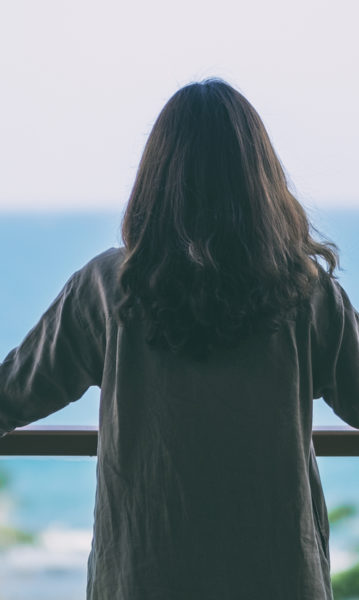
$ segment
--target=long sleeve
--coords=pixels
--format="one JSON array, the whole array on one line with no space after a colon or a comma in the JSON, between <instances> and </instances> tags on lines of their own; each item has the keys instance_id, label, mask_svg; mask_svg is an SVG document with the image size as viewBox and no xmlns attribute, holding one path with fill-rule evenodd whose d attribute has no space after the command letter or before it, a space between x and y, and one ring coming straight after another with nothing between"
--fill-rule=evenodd
<instances>
[{"instance_id":1,"label":"long sleeve","mask_svg":"<svg viewBox=\"0 0 359 600\"><path fill-rule=\"evenodd\" d=\"M322 397L325 401L341 419L355 428L359 428L359 314L352 305L346 292L337 281L326 276L323 288L324 295L319 295L314 306L312 329L313 369L313 391L314 398Z\"/></svg>"},{"instance_id":2,"label":"long sleeve","mask_svg":"<svg viewBox=\"0 0 359 600\"><path fill-rule=\"evenodd\" d=\"M91 385L101 385L102 367L100 355L90 336L89 328L83 320L79 304L78 288L82 271L77 271L67 282L59 294L19 346L11 351L0 365L0 436L14 429L44 417L62 408L71 402L80 398Z\"/></svg>"}]
</instances>

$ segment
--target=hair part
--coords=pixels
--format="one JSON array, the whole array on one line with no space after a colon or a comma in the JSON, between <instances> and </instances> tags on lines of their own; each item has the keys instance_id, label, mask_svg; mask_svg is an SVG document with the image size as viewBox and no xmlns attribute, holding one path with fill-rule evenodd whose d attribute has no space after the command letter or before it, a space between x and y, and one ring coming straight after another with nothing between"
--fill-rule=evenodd
<instances>
[{"instance_id":1,"label":"hair part","mask_svg":"<svg viewBox=\"0 0 359 600\"><path fill-rule=\"evenodd\" d=\"M126 250L126 257L120 271L121 300L118 313L122 323L141 318L147 323L146 339L149 344L196 358L205 358L216 346L235 347L246 336L259 329L276 330L290 310L299 306L310 294L318 275L318 256L325 260L331 277L339 262L338 247L332 242L315 242L310 231L319 232L309 221L302 206L289 190L284 172L258 113L243 95L221 79L211 78L201 82L188 84L175 93L161 111L147 140L122 223L122 236Z\"/></svg>"}]
</instances>

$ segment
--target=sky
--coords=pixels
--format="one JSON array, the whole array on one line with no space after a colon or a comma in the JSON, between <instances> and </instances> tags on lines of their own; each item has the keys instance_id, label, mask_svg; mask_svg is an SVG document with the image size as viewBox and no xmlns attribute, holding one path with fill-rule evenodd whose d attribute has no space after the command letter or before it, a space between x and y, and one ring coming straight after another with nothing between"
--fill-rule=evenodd
<instances>
[{"instance_id":1,"label":"sky","mask_svg":"<svg viewBox=\"0 0 359 600\"><path fill-rule=\"evenodd\" d=\"M133 0L0 0L0 211L116 210L125 205L132 187L143 148L157 115L170 96L184 84L211 76L220 76L241 91L258 110L297 196L307 207L359 206L358 180L359 102L357 25L359 17L359 0L246 0L220 0L143 1Z\"/></svg>"}]
</instances>

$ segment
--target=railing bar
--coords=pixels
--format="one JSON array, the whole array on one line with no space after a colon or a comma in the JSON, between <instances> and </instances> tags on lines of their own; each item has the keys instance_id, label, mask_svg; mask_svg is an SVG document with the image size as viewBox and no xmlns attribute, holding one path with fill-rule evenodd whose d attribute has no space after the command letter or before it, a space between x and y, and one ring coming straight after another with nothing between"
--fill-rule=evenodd
<instances>
[{"instance_id":1,"label":"railing bar","mask_svg":"<svg viewBox=\"0 0 359 600\"><path fill-rule=\"evenodd\" d=\"M29 425L15 430L0 438L0 456L97 456L98 428L94 426L69 426ZM317 456L359 456L359 429L340 425L336 426L317 426L313 427L312 437L315 450Z\"/></svg>"}]
</instances>

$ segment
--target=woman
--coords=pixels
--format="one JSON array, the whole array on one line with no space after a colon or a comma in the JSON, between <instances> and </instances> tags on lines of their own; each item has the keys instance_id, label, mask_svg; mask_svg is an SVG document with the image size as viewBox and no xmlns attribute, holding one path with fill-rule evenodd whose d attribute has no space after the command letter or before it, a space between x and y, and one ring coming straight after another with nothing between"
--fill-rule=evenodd
<instances>
[{"instance_id":1,"label":"woman","mask_svg":"<svg viewBox=\"0 0 359 600\"><path fill-rule=\"evenodd\" d=\"M306 213L288 189L283 170L257 112L241 94L222 80L212 79L182 87L163 108L153 128L145 148L123 222L123 247L108 249L75 273L19 347L11 351L0 367L0 434L46 416L80 397L91 384L101 387L96 496L92 547L88 562L87 600L332 600L330 577L329 528L327 512L311 437L313 398L323 397L336 413L353 427L359 427L359 358L358 315L333 273L338 264L337 245L313 241ZM317 260L325 260L327 271Z\"/></svg>"}]
</instances>

